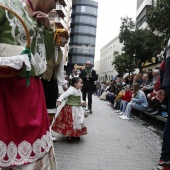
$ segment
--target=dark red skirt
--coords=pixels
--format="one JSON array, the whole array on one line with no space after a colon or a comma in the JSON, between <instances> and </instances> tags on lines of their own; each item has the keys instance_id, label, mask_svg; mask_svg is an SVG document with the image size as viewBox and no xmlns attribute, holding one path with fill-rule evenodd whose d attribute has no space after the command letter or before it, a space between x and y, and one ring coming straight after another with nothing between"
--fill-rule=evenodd
<instances>
[{"instance_id":1,"label":"dark red skirt","mask_svg":"<svg viewBox=\"0 0 170 170\"><path fill-rule=\"evenodd\" d=\"M56 119L55 120L54 125L53 123L52 129L53 131L66 136L71 137L79 137L83 135L86 135L87 133L87 129L86 127L82 127L82 129L73 129L73 125L72 110L72 106L68 105L65 105L61 110Z\"/></svg>"},{"instance_id":2,"label":"dark red skirt","mask_svg":"<svg viewBox=\"0 0 170 170\"><path fill-rule=\"evenodd\" d=\"M26 87L26 82L25 78L13 77L11 78L0 78L0 151L2 151L0 158L0 167L5 167L10 166L21 165L30 163L34 162L44 156L49 150L52 145L51 137L49 130L49 124L46 106L44 96L43 88L40 79L34 77L30 79L30 86Z\"/></svg>"}]
</instances>

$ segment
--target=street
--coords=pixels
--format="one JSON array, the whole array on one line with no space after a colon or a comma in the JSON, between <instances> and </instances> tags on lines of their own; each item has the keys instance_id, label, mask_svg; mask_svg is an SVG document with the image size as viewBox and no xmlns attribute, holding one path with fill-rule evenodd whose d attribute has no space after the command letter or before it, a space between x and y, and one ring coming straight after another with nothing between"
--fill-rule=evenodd
<instances>
[{"instance_id":1,"label":"street","mask_svg":"<svg viewBox=\"0 0 170 170\"><path fill-rule=\"evenodd\" d=\"M137 119L133 119L128 121L120 119L118 114L111 107L107 105L105 101L101 101L97 96L93 96L93 114L89 115L86 119L85 118L88 131L88 134L84 136L79 140L74 140L71 142L67 141L65 137L61 135L57 136L58 141L54 143L56 157L57 159L59 170L156 170L158 161L160 156L161 146L162 141L160 135L156 134L157 130L152 126L146 126L144 121Z\"/></svg>"}]
</instances>

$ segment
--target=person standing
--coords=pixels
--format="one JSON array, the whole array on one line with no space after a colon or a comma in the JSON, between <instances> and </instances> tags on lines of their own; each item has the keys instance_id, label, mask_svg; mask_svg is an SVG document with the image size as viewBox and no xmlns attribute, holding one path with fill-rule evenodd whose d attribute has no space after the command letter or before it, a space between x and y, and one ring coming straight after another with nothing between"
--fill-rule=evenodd
<instances>
[{"instance_id":1,"label":"person standing","mask_svg":"<svg viewBox=\"0 0 170 170\"><path fill-rule=\"evenodd\" d=\"M158 169L165 169L167 166L170 170L170 66L170 40L169 40L167 45L164 51L163 55L164 59L160 67L161 72L160 77L161 75L161 90L158 91L157 96L156 98L161 102L164 100L165 96L166 95L168 99L168 117L165 126L163 134L163 141L162 146L160 159L158 163Z\"/></svg>"},{"instance_id":2,"label":"person standing","mask_svg":"<svg viewBox=\"0 0 170 170\"><path fill-rule=\"evenodd\" d=\"M55 30L55 32L54 39L56 47L55 52L55 58L54 58L47 62L47 68L45 72L42 76L42 78L41 78L44 89L45 96L47 108L50 124L50 126L52 122L56 112L57 107L56 106L56 101L58 97L58 86L62 86L64 91L67 90L67 81L65 80L64 69L63 55L62 51L60 47L64 47L68 40L68 31L65 29L59 29L59 28Z\"/></svg>"},{"instance_id":3,"label":"person standing","mask_svg":"<svg viewBox=\"0 0 170 170\"><path fill-rule=\"evenodd\" d=\"M92 97L94 86L94 80L95 82L98 78L98 77L95 70L92 69L91 63L90 61L86 61L85 65L85 69L81 71L80 75L79 75L81 79L82 77L83 83L82 93L83 95L83 100L86 101L86 94L88 94L88 108L90 112L91 115L92 113Z\"/></svg>"},{"instance_id":4,"label":"person standing","mask_svg":"<svg viewBox=\"0 0 170 170\"><path fill-rule=\"evenodd\" d=\"M46 62L54 57L55 48L54 43L54 32L51 27L50 22L47 15L56 5L54 0L0 0L0 4L8 7L17 13L23 20L27 27L30 34L31 42L31 46L30 50L32 54L31 57L35 61L30 70L29 75L30 84L26 88L27 73L24 67L21 72L17 76L6 78L0 78L0 148L1 155L0 158L0 169L5 169L16 170L20 169L25 170L41 169L52 170L56 170L56 163L53 151L53 144L50 132L46 106L43 89L40 77L46 70ZM0 44L4 44L26 48L26 40L25 31L21 24L16 17L6 10L0 7ZM20 64L14 61L10 64ZM10 62L7 58L7 64ZM6 60L4 56L4 61Z\"/></svg>"}]
</instances>

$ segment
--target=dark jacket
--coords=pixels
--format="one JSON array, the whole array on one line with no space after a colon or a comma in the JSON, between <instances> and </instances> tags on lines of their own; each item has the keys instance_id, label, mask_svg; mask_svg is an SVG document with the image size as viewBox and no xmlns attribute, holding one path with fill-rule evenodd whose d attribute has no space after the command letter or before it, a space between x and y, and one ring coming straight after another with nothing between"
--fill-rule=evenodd
<instances>
[{"instance_id":1,"label":"dark jacket","mask_svg":"<svg viewBox=\"0 0 170 170\"><path fill-rule=\"evenodd\" d=\"M164 53L163 53L165 65L165 68L163 76L163 80L162 87L165 88L170 87L170 39L167 46L165 49Z\"/></svg>"},{"instance_id":2,"label":"dark jacket","mask_svg":"<svg viewBox=\"0 0 170 170\"><path fill-rule=\"evenodd\" d=\"M98 78L98 77L95 70L91 69L91 72L90 77L88 80L86 77L87 74L85 70L82 70L79 76L83 81L83 88L94 88L94 80L95 82Z\"/></svg>"}]
</instances>

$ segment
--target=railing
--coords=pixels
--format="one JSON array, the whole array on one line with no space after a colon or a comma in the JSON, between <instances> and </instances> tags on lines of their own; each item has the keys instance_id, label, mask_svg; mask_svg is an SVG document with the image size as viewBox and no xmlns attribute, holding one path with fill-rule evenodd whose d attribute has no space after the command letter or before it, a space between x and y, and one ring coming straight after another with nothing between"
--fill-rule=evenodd
<instances>
[{"instance_id":1,"label":"railing","mask_svg":"<svg viewBox=\"0 0 170 170\"><path fill-rule=\"evenodd\" d=\"M67 15L66 12L65 8L61 5L56 5L56 10L60 10L64 13L65 17Z\"/></svg>"},{"instance_id":2,"label":"railing","mask_svg":"<svg viewBox=\"0 0 170 170\"><path fill-rule=\"evenodd\" d=\"M54 22L59 23L61 23L62 24L64 28L66 28L66 24L64 20L63 19L59 17L55 17L54 20Z\"/></svg>"}]
</instances>

